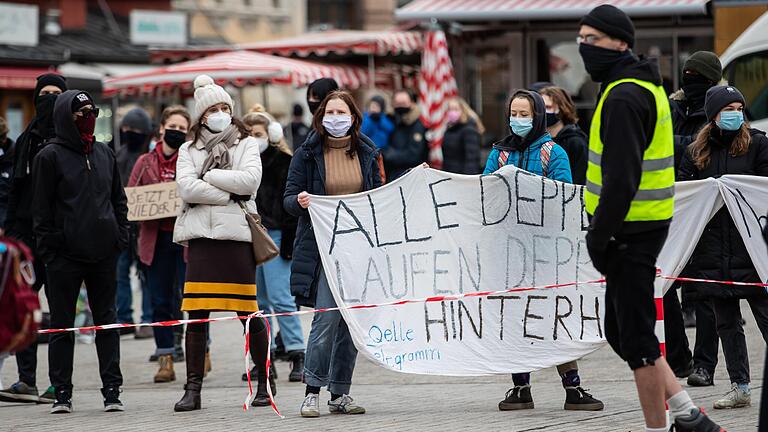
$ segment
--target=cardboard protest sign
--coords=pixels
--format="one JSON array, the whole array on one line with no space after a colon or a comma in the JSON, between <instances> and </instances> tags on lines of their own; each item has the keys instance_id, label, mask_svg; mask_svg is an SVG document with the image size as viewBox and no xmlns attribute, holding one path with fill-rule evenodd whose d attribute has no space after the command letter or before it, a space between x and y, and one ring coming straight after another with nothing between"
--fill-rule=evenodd
<instances>
[{"instance_id":1,"label":"cardboard protest sign","mask_svg":"<svg viewBox=\"0 0 768 432\"><path fill-rule=\"evenodd\" d=\"M174 182L165 182L145 186L131 187L125 188L127 199L129 221L139 221L152 220L178 216L181 211L183 203L177 192L177 184Z\"/></svg>"},{"instance_id":2,"label":"cardboard protest sign","mask_svg":"<svg viewBox=\"0 0 768 432\"><path fill-rule=\"evenodd\" d=\"M552 181L509 166L489 176L462 176L419 167L394 182L374 191L345 196L313 196L309 209L326 278L338 305L372 304L472 292L490 291L601 279L590 261L584 238L587 222L581 187ZM555 366L579 358L601 347L604 343L604 285L580 284L561 288L533 290L502 295L342 311L359 352L380 365L399 372L463 376L524 372ZM768 278L768 251L758 233L768 211L768 178L727 176L717 179L677 184L676 209L668 239L657 264L663 274L676 276L687 262L707 222L726 203L745 237L751 255L763 279ZM672 281L657 279L658 292L668 289Z\"/></svg>"}]
</instances>

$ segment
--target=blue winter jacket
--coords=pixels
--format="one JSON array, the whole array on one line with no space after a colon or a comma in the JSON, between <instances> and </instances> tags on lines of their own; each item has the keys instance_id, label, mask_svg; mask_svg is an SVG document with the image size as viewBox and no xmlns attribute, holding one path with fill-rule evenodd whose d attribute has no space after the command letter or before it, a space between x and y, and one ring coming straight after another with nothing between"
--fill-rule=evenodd
<instances>
[{"instance_id":1,"label":"blue winter jacket","mask_svg":"<svg viewBox=\"0 0 768 432\"><path fill-rule=\"evenodd\" d=\"M366 111L363 116L361 132L372 140L378 149L381 149L385 147L389 144L390 137L395 127L393 122L387 115L383 114L380 117L378 121L374 121Z\"/></svg>"},{"instance_id":2,"label":"blue winter jacket","mask_svg":"<svg viewBox=\"0 0 768 432\"><path fill-rule=\"evenodd\" d=\"M512 134L502 141L494 145L492 150L487 160L483 174L489 174L494 172L499 169L498 162L499 154L502 149L510 151L506 164L515 166L534 174L541 176L543 175L541 156L541 148L543 144L553 140L549 133L546 133L539 138L522 151L517 150L511 143ZM561 147L553 142L554 145L551 151L550 160L546 177L551 179L568 183L572 183L572 178L569 160L566 151Z\"/></svg>"},{"instance_id":3,"label":"blue winter jacket","mask_svg":"<svg viewBox=\"0 0 768 432\"><path fill-rule=\"evenodd\" d=\"M303 208L298 204L297 195L303 191L318 195L325 195L325 161L320 137L315 131L311 131L305 142L295 152L290 164L284 197L283 206L288 213L299 218L291 266L291 292L296 298L297 305L313 307L316 298L317 282L321 264L319 253L308 210ZM361 134L360 138L361 142L358 158L360 162L363 181L363 191L374 189L382 185L378 162L378 151L368 137Z\"/></svg>"}]
</instances>

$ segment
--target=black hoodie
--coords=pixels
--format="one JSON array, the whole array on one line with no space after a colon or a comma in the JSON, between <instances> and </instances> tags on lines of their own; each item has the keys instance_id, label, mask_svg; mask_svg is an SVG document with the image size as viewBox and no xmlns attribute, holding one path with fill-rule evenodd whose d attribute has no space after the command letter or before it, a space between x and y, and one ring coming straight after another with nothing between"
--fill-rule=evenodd
<instances>
[{"instance_id":1,"label":"black hoodie","mask_svg":"<svg viewBox=\"0 0 768 432\"><path fill-rule=\"evenodd\" d=\"M639 187L642 171L643 154L650 144L656 125L656 109L654 97L649 91L633 83L622 83L612 88L602 106L600 137L603 143L602 165L603 185L599 203L592 218L590 230L595 245L606 246L613 235L639 233L667 227L671 221L629 222L624 221L634 197ZM656 60L628 56L616 64L611 71L608 78L601 84L601 95L612 82L623 79L632 78L649 82L656 85L662 85L662 78Z\"/></svg>"},{"instance_id":2,"label":"black hoodie","mask_svg":"<svg viewBox=\"0 0 768 432\"><path fill-rule=\"evenodd\" d=\"M586 178L588 147L588 137L577 124L566 124L552 140L564 149L568 155L573 182L573 184L582 185L586 185Z\"/></svg>"},{"instance_id":3,"label":"black hoodie","mask_svg":"<svg viewBox=\"0 0 768 432\"><path fill-rule=\"evenodd\" d=\"M121 183L114 153L103 143L95 142L90 153L85 154L84 145L73 119L72 104L74 98L81 91L71 90L63 93L57 98L54 110L54 120L56 135L38 154L34 161L34 181L35 195L33 201L34 221L34 231L40 256L49 264L56 258L61 256L72 260L91 263L114 258L127 245L128 231L126 197Z\"/></svg>"},{"instance_id":4,"label":"black hoodie","mask_svg":"<svg viewBox=\"0 0 768 432\"><path fill-rule=\"evenodd\" d=\"M501 141L494 144L495 148L506 151L516 150L521 153L526 149L534 142L541 138L547 132L546 127L546 108L545 103L541 95L535 92L526 90L516 90L508 100L506 106L506 120L508 124L511 113L510 109L512 101L520 96L527 96L533 99L533 118L531 131L523 138L513 133L509 124L508 127L510 134Z\"/></svg>"}]
</instances>

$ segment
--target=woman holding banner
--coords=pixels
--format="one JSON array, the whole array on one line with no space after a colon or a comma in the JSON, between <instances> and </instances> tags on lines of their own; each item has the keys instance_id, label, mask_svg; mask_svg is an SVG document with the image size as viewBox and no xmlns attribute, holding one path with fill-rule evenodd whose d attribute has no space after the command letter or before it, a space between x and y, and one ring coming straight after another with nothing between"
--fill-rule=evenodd
<instances>
[{"instance_id":1,"label":"woman holding banner","mask_svg":"<svg viewBox=\"0 0 768 432\"><path fill-rule=\"evenodd\" d=\"M768 139L763 132L749 127L744 118L745 99L739 90L731 86L714 86L707 91L704 109L708 122L701 130L693 143L688 146L678 173L678 181L697 180L731 174L768 176ZM714 402L714 409L749 407L751 403L749 363L740 307L740 299L747 300L764 339L768 340L768 295L765 288L708 283L696 285L697 295L707 299L712 299L715 312L717 331L721 341L732 389L722 398ZM748 282L761 282L744 242L727 208L723 206L710 220L701 236L691 259L694 277L713 280Z\"/></svg>"},{"instance_id":2,"label":"woman holding banner","mask_svg":"<svg viewBox=\"0 0 768 432\"><path fill-rule=\"evenodd\" d=\"M182 309L189 312L190 319L208 319L212 311L237 311L238 316L245 316L258 310L255 279L255 259L252 247L252 236L241 204L251 213L257 212L253 198L261 182L262 170L260 154L260 140L251 137L243 124L232 116L233 102L229 94L205 74L194 79L195 114L193 118L193 139L180 147L177 165L177 181L179 193L184 202L184 207L176 222L173 241L188 246L188 263L185 280ZM175 405L175 411L200 410L208 323L188 324L186 335L186 356L187 378L184 397ZM266 366L268 343L266 327L262 319L252 319L250 323L250 354L257 367L259 388L267 389ZM260 399L253 400L256 406L269 405L268 397L266 403Z\"/></svg>"},{"instance_id":3,"label":"woman holding banner","mask_svg":"<svg viewBox=\"0 0 768 432\"><path fill-rule=\"evenodd\" d=\"M177 300L181 293L184 281L185 265L182 247L174 243L172 238L176 217L154 220L140 222L138 241L140 261L148 267L147 278L153 313L152 320L156 322L172 320L177 314L178 307ZM183 106L171 106L164 110L161 117L159 133L160 141L154 150L139 157L131 173L127 187L143 186L166 182L174 182L176 178L176 166L178 150L185 141L190 124L190 116ZM153 327L159 369L153 378L156 383L175 381L175 375L173 362L174 346L174 332L172 327Z\"/></svg>"},{"instance_id":4,"label":"woman holding banner","mask_svg":"<svg viewBox=\"0 0 768 432\"><path fill-rule=\"evenodd\" d=\"M377 157L378 151L364 140L360 131L362 115L350 94L343 91L334 91L325 98L315 112L312 124L314 132L296 152L291 162L283 205L288 212L299 218L297 237L292 263L291 290L300 305L328 308L336 307L320 259L308 210L311 204L309 195L338 195L355 193L373 189L382 185ZM349 394L357 353L347 326L339 311L315 313L308 340L304 373L304 381L307 386L300 413L304 417L319 417L319 390L327 385L332 397L328 405L329 412L339 414L363 414L366 410L355 403Z\"/></svg>"},{"instance_id":5,"label":"woman holding banner","mask_svg":"<svg viewBox=\"0 0 768 432\"><path fill-rule=\"evenodd\" d=\"M545 104L544 99L538 93L525 90L517 90L508 103L508 117L511 134L501 141L495 144L486 164L484 174L490 174L507 165L512 165L537 175L567 183L572 183L571 170L567 153L561 147L554 143L551 136L547 131ZM598 411L604 409L604 404L585 391L581 386L577 361L572 361L557 367L566 395L564 409L571 410ZM514 387L508 391L504 400L499 403L499 410L534 409L534 404L531 393L530 372L513 374Z\"/></svg>"}]
</instances>

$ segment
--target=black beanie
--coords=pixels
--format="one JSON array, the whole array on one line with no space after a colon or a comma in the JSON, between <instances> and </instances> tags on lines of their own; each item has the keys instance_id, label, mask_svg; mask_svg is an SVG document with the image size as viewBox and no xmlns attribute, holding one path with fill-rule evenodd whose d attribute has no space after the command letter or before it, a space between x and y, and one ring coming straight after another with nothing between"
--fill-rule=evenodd
<instances>
[{"instance_id":1,"label":"black beanie","mask_svg":"<svg viewBox=\"0 0 768 432\"><path fill-rule=\"evenodd\" d=\"M36 103L38 96L40 92L45 86L52 85L57 87L63 92L68 90L66 83L66 78L60 75L53 73L47 73L37 77L37 83L34 92L34 99Z\"/></svg>"},{"instance_id":2,"label":"black beanie","mask_svg":"<svg viewBox=\"0 0 768 432\"><path fill-rule=\"evenodd\" d=\"M712 121L723 108L734 102L741 102L746 108L746 102L741 92L736 87L730 86L714 86L707 91L706 96L704 109L708 121Z\"/></svg>"},{"instance_id":3,"label":"black beanie","mask_svg":"<svg viewBox=\"0 0 768 432\"><path fill-rule=\"evenodd\" d=\"M302 116L304 112L303 108L300 104L296 103L293 105L292 112L293 116Z\"/></svg>"},{"instance_id":4,"label":"black beanie","mask_svg":"<svg viewBox=\"0 0 768 432\"><path fill-rule=\"evenodd\" d=\"M580 25L588 25L612 37L626 42L631 49L635 41L635 29L632 21L626 13L614 6L610 5L600 5L591 10L589 13L582 18Z\"/></svg>"},{"instance_id":5,"label":"black beanie","mask_svg":"<svg viewBox=\"0 0 768 432\"><path fill-rule=\"evenodd\" d=\"M381 112L386 112L386 102L384 98L379 95L375 95L371 97L370 101L378 104L381 110Z\"/></svg>"},{"instance_id":6,"label":"black beanie","mask_svg":"<svg viewBox=\"0 0 768 432\"><path fill-rule=\"evenodd\" d=\"M80 91L73 97L71 105L72 113L79 111L82 107L91 104L95 109L96 105L92 98L88 93L84 91Z\"/></svg>"},{"instance_id":7,"label":"black beanie","mask_svg":"<svg viewBox=\"0 0 768 432\"><path fill-rule=\"evenodd\" d=\"M684 63L683 71L693 71L706 78L713 83L718 83L722 77L722 66L718 57L715 53L708 51L698 51L691 55Z\"/></svg>"}]
</instances>

